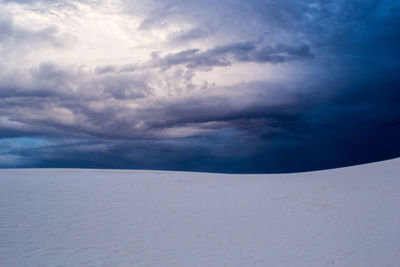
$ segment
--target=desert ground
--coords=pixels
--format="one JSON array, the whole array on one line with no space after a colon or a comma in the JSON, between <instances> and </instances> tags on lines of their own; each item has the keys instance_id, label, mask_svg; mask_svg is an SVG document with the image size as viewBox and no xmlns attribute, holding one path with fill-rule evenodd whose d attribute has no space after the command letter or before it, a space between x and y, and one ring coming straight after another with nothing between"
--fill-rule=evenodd
<instances>
[{"instance_id":1,"label":"desert ground","mask_svg":"<svg viewBox=\"0 0 400 267\"><path fill-rule=\"evenodd\" d=\"M67 169L0 169L0 266L280 266L284 267L291 266L400 266L400 158L392 160L351 167L305 173L262 175L241 175L155 171L95 170Z\"/></svg>"}]
</instances>

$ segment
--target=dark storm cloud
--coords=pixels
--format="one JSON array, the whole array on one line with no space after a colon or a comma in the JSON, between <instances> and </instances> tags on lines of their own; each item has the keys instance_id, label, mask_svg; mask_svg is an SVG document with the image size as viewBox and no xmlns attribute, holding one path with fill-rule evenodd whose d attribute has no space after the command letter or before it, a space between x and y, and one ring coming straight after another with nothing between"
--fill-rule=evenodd
<instances>
[{"instance_id":1,"label":"dark storm cloud","mask_svg":"<svg viewBox=\"0 0 400 267\"><path fill-rule=\"evenodd\" d=\"M161 169L229 172L280 172L303 171L356 164L400 156L400 80L397 75L400 65L400 7L397 1L296 1L251 1L169 1L152 1L144 7L148 12L138 28L143 31L166 27L171 23L188 22L194 27L169 36L168 42L181 44L189 40L199 40L208 35L233 35L240 40L213 44L207 49L198 49L196 45L169 53L154 53L152 59L142 64L99 66L92 71L49 63L18 73L0 73L0 138L29 136L48 139L51 144L16 149L11 146L4 146L0 153L31 167L76 167ZM284 80L273 82L244 82L229 86L210 86L200 90L191 82L197 71L212 71L214 67L226 67L245 62L260 64L287 63L297 69L298 75L306 74L295 82ZM0 41L52 40L57 31L30 31L16 26L10 18L0 20ZM159 97L154 93L159 87L166 91L171 90L173 97ZM173 95L173 89L191 93ZM128 12L136 12L135 7L128 3Z\"/></svg>"},{"instance_id":2,"label":"dark storm cloud","mask_svg":"<svg viewBox=\"0 0 400 267\"><path fill-rule=\"evenodd\" d=\"M246 62L269 63L275 64L313 58L315 56L311 53L310 48L307 44L289 45L279 43L273 46L264 44L259 45L253 42L249 42L245 43L234 43L216 47L203 52L198 49L192 49L166 55L161 61L161 65L167 67L180 64L186 65L189 68L224 66L228 66L235 62Z\"/></svg>"},{"instance_id":3,"label":"dark storm cloud","mask_svg":"<svg viewBox=\"0 0 400 267\"><path fill-rule=\"evenodd\" d=\"M371 99L365 103L358 103L339 96L325 101L305 103L302 99L293 99L279 103L261 103L265 98L261 98L258 104L253 102L248 106L237 106L224 98L185 99L167 104L155 103L156 107L152 106L133 113L116 106L97 112L81 106L70 109L81 110L88 120L84 126L66 126L50 120L38 121L29 120L28 124L37 124L40 131L36 130L36 135L46 130L56 136L52 127L59 129L59 136L70 136L74 133L81 133L81 139L86 135L97 141L85 141L72 145L63 143L38 149L27 148L25 152L20 150L18 156L34 160L33 166L52 167L70 167L164 169L206 171L239 172L266 172L299 171L354 164L396 156L400 148L396 140L400 133L400 110L390 95L385 95L376 103ZM169 138L160 134L163 129L179 129L179 127L193 127L212 131L189 138ZM12 136L21 136L30 132L22 132L19 124ZM130 124L134 124L139 120L147 122L140 128L132 128ZM368 98L369 93L361 93L360 97ZM99 127L94 129L87 126L92 123ZM74 105L80 103L75 99ZM373 87L366 90L373 91Z\"/></svg>"},{"instance_id":4,"label":"dark storm cloud","mask_svg":"<svg viewBox=\"0 0 400 267\"><path fill-rule=\"evenodd\" d=\"M278 85L266 83L252 83L248 84L242 84L235 86L229 88L235 90L249 91L240 103L236 96L214 95L211 92L208 96L198 97L198 96L183 98L173 101L165 103L161 106L149 109L150 113L160 112L156 118L163 118L160 120L149 120L152 127L164 127L195 123L220 122L231 122L239 120L256 119L262 118L277 121L285 121L289 119L297 117L302 105L308 105L297 97ZM269 99L265 96L271 93L275 93L274 97ZM216 91L223 88L215 88L214 91ZM224 128L227 124L222 124Z\"/></svg>"},{"instance_id":5,"label":"dark storm cloud","mask_svg":"<svg viewBox=\"0 0 400 267\"><path fill-rule=\"evenodd\" d=\"M183 97L169 99L151 98L153 89L146 82L146 77L142 75L135 76L131 74L106 72L99 75L97 71L95 75L63 69L53 64L46 63L28 72L27 84L15 84L11 87L2 88L0 96L0 111L12 130L9 137L22 135L27 132L26 127L32 133L39 133L45 131L49 134L63 136L67 135L82 136L89 136L116 139L120 138L133 139L164 139L174 135L174 131L193 131L207 131L211 125L203 125L211 122L215 123L212 129L227 128L237 120L256 119L265 118L271 121L287 120L287 116L295 116L297 101L293 96L278 85L265 83L240 84L230 89L235 90L247 90L247 103L238 102L235 96L227 97L222 93L228 88L215 88L207 94L193 94ZM139 107L133 110L125 105L126 100L141 101ZM273 94L274 98L264 99L267 93ZM36 84L35 90L28 86L32 83ZM18 122L15 127L11 127L12 122Z\"/></svg>"}]
</instances>

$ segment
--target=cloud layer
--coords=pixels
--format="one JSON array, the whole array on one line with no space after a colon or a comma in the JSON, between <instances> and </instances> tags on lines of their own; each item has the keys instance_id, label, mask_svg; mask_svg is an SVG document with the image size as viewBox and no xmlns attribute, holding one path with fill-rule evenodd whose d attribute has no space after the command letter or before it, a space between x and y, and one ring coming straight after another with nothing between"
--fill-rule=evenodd
<instances>
[{"instance_id":1,"label":"cloud layer","mask_svg":"<svg viewBox=\"0 0 400 267\"><path fill-rule=\"evenodd\" d=\"M305 1L292 0L281 3L274 1L207 1L201 4L196 1L56 1L4 1L0 2L0 54L3 59L0 65L0 167L74 167L156 169L256 173L304 171L350 165L400 156L400 80L397 73L400 66L400 5L394 1Z\"/></svg>"}]
</instances>

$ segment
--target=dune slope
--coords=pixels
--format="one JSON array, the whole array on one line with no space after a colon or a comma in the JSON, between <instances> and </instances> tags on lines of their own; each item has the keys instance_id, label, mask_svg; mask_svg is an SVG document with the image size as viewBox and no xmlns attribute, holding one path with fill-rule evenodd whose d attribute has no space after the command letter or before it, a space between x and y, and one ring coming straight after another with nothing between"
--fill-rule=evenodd
<instances>
[{"instance_id":1,"label":"dune slope","mask_svg":"<svg viewBox=\"0 0 400 267\"><path fill-rule=\"evenodd\" d=\"M377 163L338 169L307 173L276 175L232 175L177 172L39 169L0 170L0 266L354 266L399 266L400 256L400 158Z\"/></svg>"}]
</instances>

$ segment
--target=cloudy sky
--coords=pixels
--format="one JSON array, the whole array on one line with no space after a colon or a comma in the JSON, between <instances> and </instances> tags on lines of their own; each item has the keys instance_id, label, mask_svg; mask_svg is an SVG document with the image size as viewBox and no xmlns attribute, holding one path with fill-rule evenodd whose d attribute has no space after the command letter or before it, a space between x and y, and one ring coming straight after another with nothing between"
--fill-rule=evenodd
<instances>
[{"instance_id":1,"label":"cloudy sky","mask_svg":"<svg viewBox=\"0 0 400 267\"><path fill-rule=\"evenodd\" d=\"M0 167L54 167L151 169L245 173L289 172L330 168L381 160L400 156L400 2L396 0L288 0L284 1L268 0L81 0L77 1L29 0L0 0Z\"/></svg>"}]
</instances>

